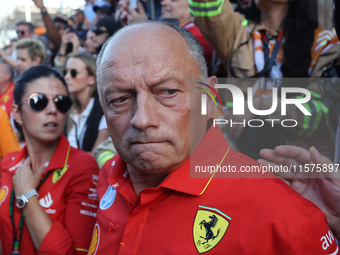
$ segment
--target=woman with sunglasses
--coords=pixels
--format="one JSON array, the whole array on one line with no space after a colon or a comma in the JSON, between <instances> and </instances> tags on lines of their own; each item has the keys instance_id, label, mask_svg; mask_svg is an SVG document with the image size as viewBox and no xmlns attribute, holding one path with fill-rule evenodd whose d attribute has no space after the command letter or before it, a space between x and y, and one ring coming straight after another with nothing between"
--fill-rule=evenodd
<instances>
[{"instance_id":1,"label":"woman with sunglasses","mask_svg":"<svg viewBox=\"0 0 340 255\"><path fill-rule=\"evenodd\" d=\"M71 111L69 122L67 126L67 136L71 146L87 151L94 155L95 148L103 141L109 137L109 133L103 112L99 102L96 83L96 64L95 60L92 56L85 53L80 53L71 57L67 62L66 68L64 73L68 88L74 101L73 109Z\"/></svg>"},{"instance_id":2,"label":"woman with sunglasses","mask_svg":"<svg viewBox=\"0 0 340 255\"><path fill-rule=\"evenodd\" d=\"M65 136L62 134L67 116L67 111L71 108L72 102L68 95L66 83L61 75L54 69L43 64L29 69L21 75L15 85L14 94L14 103L12 107L12 113L15 119L15 124L20 134L20 138L24 140L26 145L21 151L8 154L2 159L0 169L0 234L2 254L64 254L86 254L90 241L98 204L96 189L97 174L99 170L96 161L88 154L82 151L71 147Z\"/></svg>"}]
</instances>

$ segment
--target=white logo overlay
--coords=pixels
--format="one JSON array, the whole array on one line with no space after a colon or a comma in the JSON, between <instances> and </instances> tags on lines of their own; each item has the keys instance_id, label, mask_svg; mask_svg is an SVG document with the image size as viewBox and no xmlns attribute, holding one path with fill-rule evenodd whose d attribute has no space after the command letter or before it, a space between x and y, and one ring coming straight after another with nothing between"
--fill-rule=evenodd
<instances>
[{"instance_id":1,"label":"white logo overlay","mask_svg":"<svg viewBox=\"0 0 340 255\"><path fill-rule=\"evenodd\" d=\"M50 209L51 205L52 207L53 201L50 193L49 191L45 197L40 199L39 202L39 203L43 208L47 208L45 210L47 214L54 214L56 213L56 209Z\"/></svg>"},{"instance_id":2,"label":"white logo overlay","mask_svg":"<svg viewBox=\"0 0 340 255\"><path fill-rule=\"evenodd\" d=\"M53 203L53 201L51 197L51 195L48 191L48 193L45 197L40 199L39 202L42 207L46 208L50 208Z\"/></svg>"},{"instance_id":3,"label":"white logo overlay","mask_svg":"<svg viewBox=\"0 0 340 255\"><path fill-rule=\"evenodd\" d=\"M115 201L116 193L117 193L116 189L111 186L109 186L106 192L102 198L100 202L100 209L104 210L109 208L113 203Z\"/></svg>"}]
</instances>

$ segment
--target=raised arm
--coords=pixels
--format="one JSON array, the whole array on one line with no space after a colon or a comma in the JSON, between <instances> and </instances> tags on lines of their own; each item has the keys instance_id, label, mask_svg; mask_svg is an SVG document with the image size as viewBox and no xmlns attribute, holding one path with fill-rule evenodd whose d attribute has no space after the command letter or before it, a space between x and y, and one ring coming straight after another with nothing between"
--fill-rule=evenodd
<instances>
[{"instance_id":1,"label":"raised arm","mask_svg":"<svg viewBox=\"0 0 340 255\"><path fill-rule=\"evenodd\" d=\"M235 13L231 4L228 0L189 0L189 12L195 17L194 22L199 28L202 33L209 43L214 49L225 66L227 66L228 61L234 48L234 41L241 28L246 32L247 26L247 22L243 16L237 13Z\"/></svg>"},{"instance_id":2,"label":"raised arm","mask_svg":"<svg viewBox=\"0 0 340 255\"><path fill-rule=\"evenodd\" d=\"M47 12L42 0L32 0L41 11L42 13L42 17L46 27L46 29L49 39L53 44L56 49L59 49L61 44L61 37L50 16Z\"/></svg>"}]
</instances>

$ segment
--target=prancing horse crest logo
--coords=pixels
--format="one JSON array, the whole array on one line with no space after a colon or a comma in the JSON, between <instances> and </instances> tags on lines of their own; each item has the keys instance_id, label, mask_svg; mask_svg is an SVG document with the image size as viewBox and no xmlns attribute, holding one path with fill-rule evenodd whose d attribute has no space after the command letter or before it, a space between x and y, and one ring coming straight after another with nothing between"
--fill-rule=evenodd
<instances>
[{"instance_id":1,"label":"prancing horse crest logo","mask_svg":"<svg viewBox=\"0 0 340 255\"><path fill-rule=\"evenodd\" d=\"M228 227L230 223L229 223L232 218L215 208L207 207L200 205L197 211L193 226L193 237L197 251L201 254L206 252L214 248L221 240L226 232Z\"/></svg>"}]
</instances>

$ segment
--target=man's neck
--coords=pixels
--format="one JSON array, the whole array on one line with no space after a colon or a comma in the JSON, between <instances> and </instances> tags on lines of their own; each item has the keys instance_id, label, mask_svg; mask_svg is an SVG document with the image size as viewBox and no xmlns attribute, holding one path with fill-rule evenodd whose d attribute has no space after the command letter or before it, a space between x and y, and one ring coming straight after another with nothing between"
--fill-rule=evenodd
<instances>
[{"instance_id":1,"label":"man's neck","mask_svg":"<svg viewBox=\"0 0 340 255\"><path fill-rule=\"evenodd\" d=\"M265 26L267 29L272 30L281 31L283 28L283 23L284 19L288 12L289 7L289 3L285 4L275 4L277 3L269 4L269 2L266 6L266 9L262 10L261 18L262 22Z\"/></svg>"},{"instance_id":2,"label":"man's neck","mask_svg":"<svg viewBox=\"0 0 340 255\"><path fill-rule=\"evenodd\" d=\"M137 170L133 169L131 165L127 164L127 170L129 174L136 196L138 197L140 192L144 189L147 188L155 188L159 186L171 171L167 171L159 173L149 174L144 172L149 172L153 170Z\"/></svg>"},{"instance_id":3,"label":"man's neck","mask_svg":"<svg viewBox=\"0 0 340 255\"><path fill-rule=\"evenodd\" d=\"M5 81L2 85L1 83L0 90L0 94L4 93L8 88L12 82L10 81L6 82Z\"/></svg>"}]
</instances>

